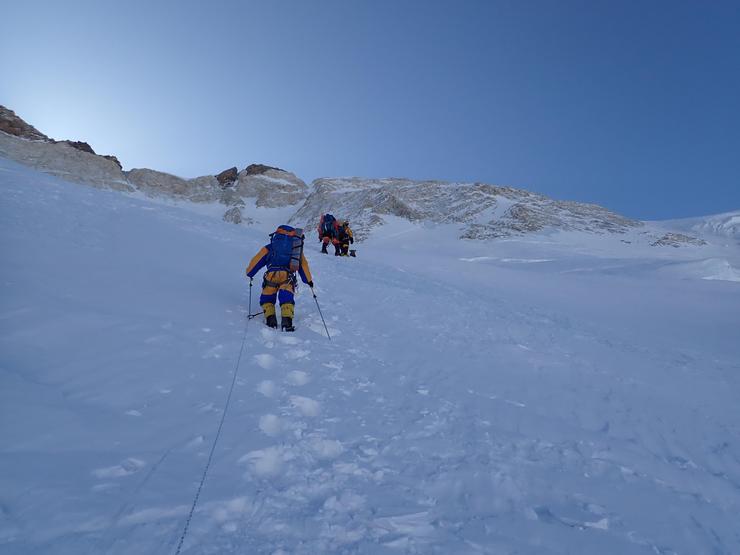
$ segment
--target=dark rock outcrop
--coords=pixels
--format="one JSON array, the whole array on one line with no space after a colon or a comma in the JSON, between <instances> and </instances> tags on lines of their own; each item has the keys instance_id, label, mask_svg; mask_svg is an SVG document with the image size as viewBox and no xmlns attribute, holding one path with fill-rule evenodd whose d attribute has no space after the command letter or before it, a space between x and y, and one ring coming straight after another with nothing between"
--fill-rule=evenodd
<instances>
[{"instance_id":1,"label":"dark rock outcrop","mask_svg":"<svg viewBox=\"0 0 740 555\"><path fill-rule=\"evenodd\" d=\"M11 110L1 105L0 105L0 131L4 132L10 135L26 139L51 142L50 138L42 133L19 117Z\"/></svg>"},{"instance_id":2,"label":"dark rock outcrop","mask_svg":"<svg viewBox=\"0 0 740 555\"><path fill-rule=\"evenodd\" d=\"M88 143L80 141L63 140L61 141L57 141L63 144L66 144L78 150L92 154L96 155L95 151L92 148Z\"/></svg>"},{"instance_id":3,"label":"dark rock outcrop","mask_svg":"<svg viewBox=\"0 0 740 555\"><path fill-rule=\"evenodd\" d=\"M221 187L225 188L231 186L237 181L238 177L238 171L237 167L233 167L223 171L215 176L221 186Z\"/></svg>"},{"instance_id":4,"label":"dark rock outcrop","mask_svg":"<svg viewBox=\"0 0 740 555\"><path fill-rule=\"evenodd\" d=\"M275 167L273 167L261 164L251 164L245 168L244 172L248 175L260 175L265 173L269 171L269 170L273 170L281 172L285 172L285 170Z\"/></svg>"},{"instance_id":5,"label":"dark rock outcrop","mask_svg":"<svg viewBox=\"0 0 740 555\"><path fill-rule=\"evenodd\" d=\"M119 168L119 169L123 170L122 164L121 163L116 156L112 155L101 155L103 158L111 161L115 163Z\"/></svg>"},{"instance_id":6,"label":"dark rock outcrop","mask_svg":"<svg viewBox=\"0 0 740 555\"><path fill-rule=\"evenodd\" d=\"M81 141L62 140L64 141L52 141L70 146L78 150L92 154L114 162L121 170L123 169L122 165L116 156L110 155L98 155L88 143Z\"/></svg>"},{"instance_id":7,"label":"dark rock outcrop","mask_svg":"<svg viewBox=\"0 0 740 555\"><path fill-rule=\"evenodd\" d=\"M685 245L703 246L707 244L705 240L679 233L669 232L664 235L658 240L651 244L651 246L670 246L676 248Z\"/></svg>"}]
</instances>

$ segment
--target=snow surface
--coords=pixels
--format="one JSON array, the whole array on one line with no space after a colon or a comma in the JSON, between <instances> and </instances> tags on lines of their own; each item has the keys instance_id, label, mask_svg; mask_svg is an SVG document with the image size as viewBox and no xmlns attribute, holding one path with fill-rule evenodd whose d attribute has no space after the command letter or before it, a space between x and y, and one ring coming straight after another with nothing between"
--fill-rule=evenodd
<instances>
[{"instance_id":1,"label":"snow surface","mask_svg":"<svg viewBox=\"0 0 740 555\"><path fill-rule=\"evenodd\" d=\"M231 406L182 553L346 554L740 553L740 283L703 275L740 268L736 243L655 249L639 231L619 237L564 233L497 242L455 241L443 226L416 225L392 217L349 259L320 255L315 236L308 235L307 252L332 341L327 339L312 297L301 287L297 299L295 334L278 333L250 320ZM265 241L264 233L173 206L77 185L0 158L0 554L174 553L220 419L245 331L249 293L243 273L246 262Z\"/></svg>"}]
</instances>

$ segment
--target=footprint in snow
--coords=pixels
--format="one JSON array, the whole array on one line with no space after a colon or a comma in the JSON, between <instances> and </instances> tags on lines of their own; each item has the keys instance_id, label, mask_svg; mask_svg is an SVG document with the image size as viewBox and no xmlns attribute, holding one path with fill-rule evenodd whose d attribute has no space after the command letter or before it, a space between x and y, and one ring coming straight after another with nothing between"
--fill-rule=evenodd
<instances>
[{"instance_id":1,"label":"footprint in snow","mask_svg":"<svg viewBox=\"0 0 740 555\"><path fill-rule=\"evenodd\" d=\"M340 441L320 438L314 438L309 441L309 449L318 460L331 460L336 458L344 452L344 448Z\"/></svg>"},{"instance_id":2,"label":"footprint in snow","mask_svg":"<svg viewBox=\"0 0 740 555\"><path fill-rule=\"evenodd\" d=\"M262 344L265 348L272 349L275 345L276 331L263 327L260 331L260 335L263 342Z\"/></svg>"},{"instance_id":3,"label":"footprint in snow","mask_svg":"<svg viewBox=\"0 0 740 555\"><path fill-rule=\"evenodd\" d=\"M310 380L309 375L305 372L296 370L288 373L286 380L290 385L297 386L302 386L307 384Z\"/></svg>"},{"instance_id":4,"label":"footprint in snow","mask_svg":"<svg viewBox=\"0 0 740 555\"><path fill-rule=\"evenodd\" d=\"M279 341L283 344L288 345L296 345L300 343L300 341L297 337L289 335L283 335L279 337Z\"/></svg>"},{"instance_id":5,"label":"footprint in snow","mask_svg":"<svg viewBox=\"0 0 740 555\"><path fill-rule=\"evenodd\" d=\"M301 349L292 349L285 352L285 357L291 360L296 360L305 357L310 354L310 351Z\"/></svg>"},{"instance_id":6,"label":"footprint in snow","mask_svg":"<svg viewBox=\"0 0 740 555\"><path fill-rule=\"evenodd\" d=\"M195 449L201 446L205 440L206 439L202 436L197 436L195 437L189 441L185 447L188 449Z\"/></svg>"},{"instance_id":7,"label":"footprint in snow","mask_svg":"<svg viewBox=\"0 0 740 555\"><path fill-rule=\"evenodd\" d=\"M256 389L257 391L266 397L271 398L276 394L277 390L276 386L274 382L270 380L263 380L258 385Z\"/></svg>"},{"instance_id":8,"label":"footprint in snow","mask_svg":"<svg viewBox=\"0 0 740 555\"><path fill-rule=\"evenodd\" d=\"M120 464L112 466L93 470L92 473L95 477L100 479L119 478L133 474L141 470L146 465L145 461L131 457L121 462Z\"/></svg>"},{"instance_id":9,"label":"footprint in snow","mask_svg":"<svg viewBox=\"0 0 740 555\"><path fill-rule=\"evenodd\" d=\"M260 417L259 423L259 427L262 432L269 436L273 437L277 435L282 431L283 427L281 420L279 417L273 414L267 414Z\"/></svg>"},{"instance_id":10,"label":"footprint in snow","mask_svg":"<svg viewBox=\"0 0 740 555\"><path fill-rule=\"evenodd\" d=\"M221 353L223 350L223 344L218 344L213 347L205 352L202 356L202 358L207 359L214 358L218 359L221 358Z\"/></svg>"},{"instance_id":11,"label":"footprint in snow","mask_svg":"<svg viewBox=\"0 0 740 555\"><path fill-rule=\"evenodd\" d=\"M317 417L320 411L320 403L310 398L299 396L290 396L290 404L304 416L309 417Z\"/></svg>"},{"instance_id":12,"label":"footprint in snow","mask_svg":"<svg viewBox=\"0 0 740 555\"><path fill-rule=\"evenodd\" d=\"M272 355L266 353L264 354L259 354L254 356L255 361L258 365L264 369L268 370L272 368L276 361L275 357Z\"/></svg>"},{"instance_id":13,"label":"footprint in snow","mask_svg":"<svg viewBox=\"0 0 740 555\"><path fill-rule=\"evenodd\" d=\"M240 458L238 462L242 463L246 462L250 465L253 473L258 476L263 477L269 477L277 475L281 472L284 462L284 450L280 447L269 447L264 449L252 451Z\"/></svg>"}]
</instances>

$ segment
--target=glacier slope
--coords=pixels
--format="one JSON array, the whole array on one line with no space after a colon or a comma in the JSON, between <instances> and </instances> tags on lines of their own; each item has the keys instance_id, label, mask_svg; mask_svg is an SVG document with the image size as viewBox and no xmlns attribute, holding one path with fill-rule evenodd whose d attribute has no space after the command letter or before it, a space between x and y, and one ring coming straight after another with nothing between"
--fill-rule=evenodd
<instances>
[{"instance_id":1,"label":"glacier slope","mask_svg":"<svg viewBox=\"0 0 740 555\"><path fill-rule=\"evenodd\" d=\"M665 269L693 261L706 250L637 248L623 243L606 244L578 234L551 235L497 243L454 241L439 229L392 220L360 247L357 260L321 256L312 233L306 249L333 341L328 341L309 293L299 289L296 334L278 334L253 321L244 329L249 296L242 268L265 239L263 233L171 206L73 184L0 159L0 287L0 553L172 553L176 547L222 411L243 337L245 344L232 404L182 553L420 553L732 553L740 551L740 411L737 400L740 389L740 288L733 282L689 279Z\"/></svg>"}]
</instances>

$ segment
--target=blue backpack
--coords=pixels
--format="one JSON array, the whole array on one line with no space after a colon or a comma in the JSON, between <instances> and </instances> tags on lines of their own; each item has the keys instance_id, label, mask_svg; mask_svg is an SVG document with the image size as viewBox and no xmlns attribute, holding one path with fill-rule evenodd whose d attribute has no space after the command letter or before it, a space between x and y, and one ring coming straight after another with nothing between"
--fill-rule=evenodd
<instances>
[{"instance_id":1,"label":"blue backpack","mask_svg":"<svg viewBox=\"0 0 740 555\"><path fill-rule=\"evenodd\" d=\"M293 228L286 225L281 225L274 233L270 234L271 240L270 254L267 261L267 266L269 271L280 270L285 270L291 272L295 272L299 270L303 249L303 233L301 228Z\"/></svg>"},{"instance_id":2,"label":"blue backpack","mask_svg":"<svg viewBox=\"0 0 740 555\"><path fill-rule=\"evenodd\" d=\"M335 230L335 226L336 218L331 214L328 213L323 216L322 221L322 233L333 236Z\"/></svg>"}]
</instances>

